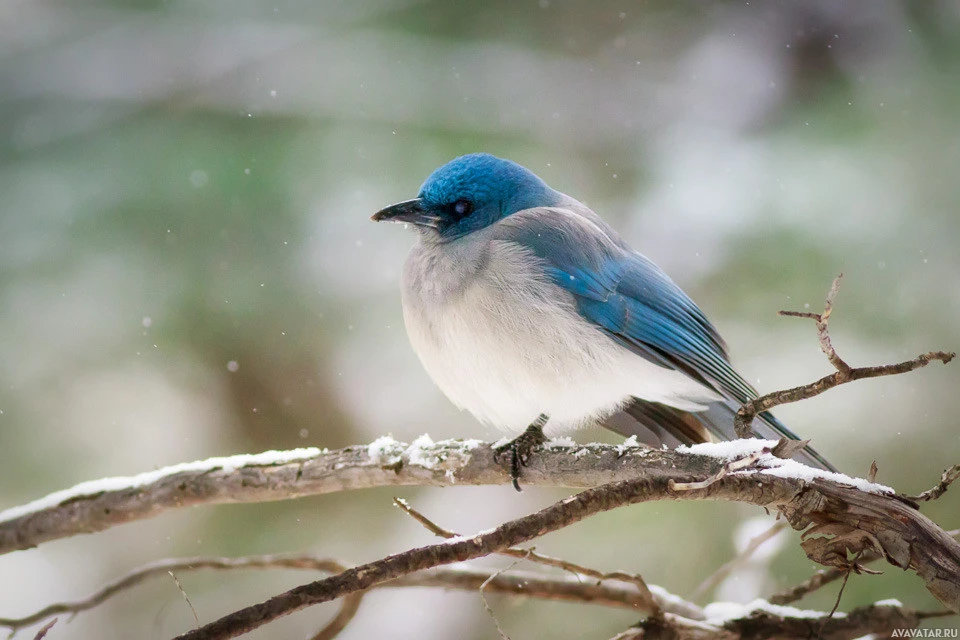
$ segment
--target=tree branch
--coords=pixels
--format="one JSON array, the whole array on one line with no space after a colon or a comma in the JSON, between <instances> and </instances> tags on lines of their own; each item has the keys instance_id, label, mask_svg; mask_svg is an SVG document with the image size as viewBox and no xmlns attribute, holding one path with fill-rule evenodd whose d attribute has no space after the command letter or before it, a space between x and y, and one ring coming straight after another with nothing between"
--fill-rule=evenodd
<instances>
[{"instance_id":1,"label":"tree branch","mask_svg":"<svg viewBox=\"0 0 960 640\"><path fill-rule=\"evenodd\" d=\"M732 500L778 509L795 529L808 529L803 546L809 557L825 565L851 567L848 555L875 548L894 566L913 569L923 578L929 591L955 612L960 610L960 545L916 510L913 504L882 490L875 493L839 481L843 476L810 470L794 462L767 457L760 460L760 466L772 464L782 468L743 470L720 477L704 488L679 490L670 487L674 478L686 484L699 482L694 474L679 478L643 476L590 489L530 515L503 524L494 529L468 538L457 538L396 554L290 590L259 604L235 612L179 638L192 640L235 637L281 616L424 569L484 556L562 528L589 516L624 505L660 499ZM793 464L810 473L803 477L792 477L783 470ZM699 475L716 476L724 465L715 463L713 473ZM739 445L758 443L768 447L768 441L753 441Z\"/></svg>"},{"instance_id":2,"label":"tree branch","mask_svg":"<svg viewBox=\"0 0 960 640\"><path fill-rule=\"evenodd\" d=\"M5 627L14 632L60 614L74 615L95 608L116 595L131 589L151 578L166 575L171 572L184 572L202 570L281 569L305 569L332 574L342 572L347 566L335 560L309 555L262 555L236 558L203 556L160 560L142 566L103 587L86 598L77 601L52 604L32 614L19 618L0 618L0 627Z\"/></svg>"},{"instance_id":3,"label":"tree branch","mask_svg":"<svg viewBox=\"0 0 960 640\"><path fill-rule=\"evenodd\" d=\"M583 580L575 576L564 577L548 576L526 571L512 571L496 575L490 570L461 567L439 567L378 585L382 587L437 587L476 592L484 582L488 583L484 591L561 601L585 603L644 611L650 607L646 597L633 583L616 581L595 582ZM172 571L182 573L203 570L225 571L267 569L301 569L336 575L348 567L337 560L309 554L284 555L279 554L234 558L205 556L163 560L147 564L108 584L87 597L76 601L52 604L32 614L19 618L0 618L0 627L6 627L13 633L58 615L75 615L99 606L114 596L129 590L152 578L163 576ZM704 618L702 609L656 587L654 596L660 609L692 619ZM339 631L355 611L359 597L348 607L344 607L326 627L314 639L331 637L334 629Z\"/></svg>"},{"instance_id":4,"label":"tree branch","mask_svg":"<svg viewBox=\"0 0 960 640\"><path fill-rule=\"evenodd\" d=\"M383 486L501 485L510 481L509 471L495 462L491 446L476 440L431 442L425 435L410 445L384 437L367 446L356 446L332 451L312 449L218 458L165 468L139 476L90 481L0 513L0 554L30 548L49 541L105 530L116 525L157 516L169 510L192 506L285 500L340 491ZM716 459L683 451L652 450L644 446L577 445L559 440L533 455L523 473L526 485L586 488L643 475L680 480L691 475L709 477L721 469Z\"/></svg>"},{"instance_id":5,"label":"tree branch","mask_svg":"<svg viewBox=\"0 0 960 640\"><path fill-rule=\"evenodd\" d=\"M782 640L850 640L875 634L879 637L888 637L897 629L916 629L922 619L938 616L939 612L917 612L895 605L876 604L857 608L843 616L799 616L774 610L760 609L732 619L708 620L704 622L692 621L670 614L660 618L648 618L639 625L617 636L613 640L650 640L654 638L669 638L673 640L766 640L773 637Z\"/></svg>"},{"instance_id":6,"label":"tree branch","mask_svg":"<svg viewBox=\"0 0 960 640\"><path fill-rule=\"evenodd\" d=\"M672 612L696 619L702 617L702 612L699 607L674 596L667 603L655 597L646 583L640 576L620 571L606 573L565 560L536 553L533 549L525 549L509 547L497 553L520 560L525 560L545 566L561 569L565 571L594 579L600 582L615 580L633 584L644 598L642 609L650 613L659 614L664 605ZM394 498L394 504L416 520L435 535L448 539L461 537L456 533L442 528L411 507L405 500Z\"/></svg>"},{"instance_id":7,"label":"tree branch","mask_svg":"<svg viewBox=\"0 0 960 640\"><path fill-rule=\"evenodd\" d=\"M783 404L791 403L817 396L833 388L852 381L869 378L906 373L925 366L931 362L937 360L947 364L957 355L953 352L938 351L922 354L913 359L894 364L867 367L853 368L838 355L832 344L829 332L828 322L843 274L839 274L833 282L825 300L824 311L818 314L808 312L780 311L779 315L792 317L809 318L815 320L821 350L837 371L812 383L785 390L776 391L762 396L742 405L735 418L735 431L740 438L749 438L754 436L750 425L757 414Z\"/></svg>"},{"instance_id":8,"label":"tree branch","mask_svg":"<svg viewBox=\"0 0 960 640\"><path fill-rule=\"evenodd\" d=\"M910 498L918 502L931 501L940 498L947 490L951 484L960 478L960 463L944 471L938 484L932 488Z\"/></svg>"}]
</instances>

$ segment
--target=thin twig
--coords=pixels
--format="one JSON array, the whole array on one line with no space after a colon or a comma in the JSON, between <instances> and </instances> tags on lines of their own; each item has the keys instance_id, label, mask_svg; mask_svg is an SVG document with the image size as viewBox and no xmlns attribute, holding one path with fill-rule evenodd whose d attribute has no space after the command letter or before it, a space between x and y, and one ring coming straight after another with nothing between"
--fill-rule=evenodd
<instances>
[{"instance_id":1,"label":"thin twig","mask_svg":"<svg viewBox=\"0 0 960 640\"><path fill-rule=\"evenodd\" d=\"M520 561L516 561L508 567L497 571L491 574L490 577L481 584L478 591L480 595L484 608L491 618L499 635L502 640L511 640L502 628L498 618L487 600L485 593L486 588L498 577L506 573L516 565Z\"/></svg>"},{"instance_id":2,"label":"thin twig","mask_svg":"<svg viewBox=\"0 0 960 640\"><path fill-rule=\"evenodd\" d=\"M778 521L763 532L751 539L747 546L733 558L721 566L695 589L692 595L692 600L699 600L705 595L713 591L734 569L743 564L764 544L775 537L789 526L786 522Z\"/></svg>"},{"instance_id":3,"label":"thin twig","mask_svg":"<svg viewBox=\"0 0 960 640\"><path fill-rule=\"evenodd\" d=\"M340 607L337 613L325 626L312 636L310 640L331 640L337 636L354 618L367 591L358 591L346 595L342 600Z\"/></svg>"},{"instance_id":4,"label":"thin twig","mask_svg":"<svg viewBox=\"0 0 960 640\"><path fill-rule=\"evenodd\" d=\"M678 482L671 479L669 485L672 490L682 491L701 490L707 488L731 473L748 468L753 465L761 458L771 452L769 448L763 448L761 451L755 452L738 459L726 463L718 472L707 478L701 481L687 482Z\"/></svg>"},{"instance_id":5,"label":"thin twig","mask_svg":"<svg viewBox=\"0 0 960 640\"><path fill-rule=\"evenodd\" d=\"M165 559L147 564L106 585L86 598L77 601L52 604L32 614L19 618L0 618L0 627L7 627L14 632L60 614L74 615L92 609L118 594L130 589L151 578L169 573L204 569L223 570L280 568L314 570L329 573L338 573L346 569L346 565L334 560L304 555L264 555L236 558L203 556L177 559Z\"/></svg>"},{"instance_id":6,"label":"thin twig","mask_svg":"<svg viewBox=\"0 0 960 640\"><path fill-rule=\"evenodd\" d=\"M933 619L947 617L952 617L958 615L958 614L952 611L946 610L940 610L936 611L930 611L916 612L916 616L920 619Z\"/></svg>"},{"instance_id":7,"label":"thin twig","mask_svg":"<svg viewBox=\"0 0 960 640\"><path fill-rule=\"evenodd\" d=\"M792 604L849 573L846 569L830 568L823 570L819 570L798 585L777 593L766 599L773 604L780 605ZM869 557L865 554L861 561L866 563L879 558L878 556Z\"/></svg>"},{"instance_id":8,"label":"thin twig","mask_svg":"<svg viewBox=\"0 0 960 640\"><path fill-rule=\"evenodd\" d=\"M828 615L824 618L818 634L818 638L821 638L824 630L827 624L834 616L839 606L851 573L851 570L846 571L842 582L833 605ZM853 566L858 566L857 562L862 554L860 551L852 561Z\"/></svg>"},{"instance_id":9,"label":"thin twig","mask_svg":"<svg viewBox=\"0 0 960 640\"><path fill-rule=\"evenodd\" d=\"M48 623L38 630L37 634L34 636L34 640L41 640L46 637L48 633L57 622L59 618L54 618L48 622Z\"/></svg>"},{"instance_id":10,"label":"thin twig","mask_svg":"<svg viewBox=\"0 0 960 640\"><path fill-rule=\"evenodd\" d=\"M909 498L917 502L936 500L945 493L950 485L955 481L960 478L960 464L957 464L944 471L938 484L916 496Z\"/></svg>"},{"instance_id":11,"label":"thin twig","mask_svg":"<svg viewBox=\"0 0 960 640\"><path fill-rule=\"evenodd\" d=\"M833 282L825 300L824 311L819 314L808 312L780 311L779 315L792 317L809 318L815 320L821 349L837 371L809 384L770 393L744 403L738 411L735 420L735 431L740 438L753 437L751 424L756 415L780 405L814 397L830 389L855 380L906 373L925 366L932 361L937 360L947 364L957 355L953 352L936 351L922 354L913 359L894 364L867 367L853 368L838 355L830 339L828 322L839 287L842 273Z\"/></svg>"},{"instance_id":12,"label":"thin twig","mask_svg":"<svg viewBox=\"0 0 960 640\"><path fill-rule=\"evenodd\" d=\"M533 549L524 549L511 547L499 551L498 554L518 559L528 560L534 563L564 570L574 574L589 577L602 582L606 580L617 580L633 584L643 596L647 598L647 606L642 607L653 615L661 611L661 604L651 591L641 576L620 571L606 573L562 559L540 554ZM433 534L448 539L459 537L459 534L441 527L411 506L405 499L394 497L394 504L417 521ZM684 615L699 619L703 617L702 610L692 603L683 602L671 593L671 604L679 607Z\"/></svg>"},{"instance_id":13,"label":"thin twig","mask_svg":"<svg viewBox=\"0 0 960 640\"><path fill-rule=\"evenodd\" d=\"M195 621L196 626L199 628L200 624L199 617L188 595L182 586L179 580L173 572L174 571L167 571L168 575L172 578L177 588L191 611Z\"/></svg>"}]
</instances>

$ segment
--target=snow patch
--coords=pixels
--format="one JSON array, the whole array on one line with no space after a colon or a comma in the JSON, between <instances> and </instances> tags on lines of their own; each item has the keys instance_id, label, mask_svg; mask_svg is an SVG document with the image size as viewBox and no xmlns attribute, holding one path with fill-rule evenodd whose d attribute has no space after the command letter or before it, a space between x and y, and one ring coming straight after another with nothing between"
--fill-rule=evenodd
<instances>
[{"instance_id":1,"label":"snow patch","mask_svg":"<svg viewBox=\"0 0 960 640\"><path fill-rule=\"evenodd\" d=\"M367 454L373 464L379 464L385 456L396 455L397 449L401 444L389 435L379 437L367 446Z\"/></svg>"},{"instance_id":2,"label":"snow patch","mask_svg":"<svg viewBox=\"0 0 960 640\"><path fill-rule=\"evenodd\" d=\"M757 465L763 474L779 477L809 481L817 479L825 479L854 487L862 491L880 494L895 494L894 490L887 486L839 473L822 470L807 466L797 461L778 458L771 454L765 454L758 461ZM732 441L677 446L677 452L713 457L726 462L759 453L765 448L772 449L778 442L773 440L751 439L743 439ZM758 469L748 469L735 473L746 474L758 473Z\"/></svg>"},{"instance_id":3,"label":"snow patch","mask_svg":"<svg viewBox=\"0 0 960 640\"><path fill-rule=\"evenodd\" d=\"M682 598L668 591L664 588L655 584L647 584L648 588L652 594L661 602L666 605L669 605L676 609L684 610L690 607L690 603Z\"/></svg>"},{"instance_id":4,"label":"snow patch","mask_svg":"<svg viewBox=\"0 0 960 640\"><path fill-rule=\"evenodd\" d=\"M827 471L809 467L797 461L781 459L768 454L759 461L763 474L779 477L800 479L806 481L811 481L818 478L830 480L842 484L852 486L862 491L871 493L892 495L896 492L890 487L840 473Z\"/></svg>"},{"instance_id":5,"label":"snow patch","mask_svg":"<svg viewBox=\"0 0 960 640\"><path fill-rule=\"evenodd\" d=\"M431 470L435 468L442 461L435 451L428 451L427 449L435 448L435 444L428 434L422 434L411 443L404 453L410 464L416 465Z\"/></svg>"},{"instance_id":6,"label":"snow patch","mask_svg":"<svg viewBox=\"0 0 960 640\"><path fill-rule=\"evenodd\" d=\"M406 464L417 466L429 470L434 470L438 468L453 454L465 454L483 445L483 441L474 439L464 440L446 440L434 442L428 434L422 434L410 444L400 442L389 436L381 436L367 446L367 453L372 464L394 464L402 460ZM447 469L446 475L452 482L454 479L453 469Z\"/></svg>"},{"instance_id":7,"label":"snow patch","mask_svg":"<svg viewBox=\"0 0 960 640\"><path fill-rule=\"evenodd\" d=\"M902 602L894 598L889 598L891 599L886 599L875 602L873 606L882 606L899 607L903 607Z\"/></svg>"},{"instance_id":8,"label":"snow patch","mask_svg":"<svg viewBox=\"0 0 960 640\"><path fill-rule=\"evenodd\" d=\"M779 442L775 440L767 440L750 438L730 441L712 442L690 445L681 445L676 448L677 452L713 457L725 462L745 457L759 452L766 448L773 448Z\"/></svg>"},{"instance_id":9,"label":"snow patch","mask_svg":"<svg viewBox=\"0 0 960 640\"><path fill-rule=\"evenodd\" d=\"M632 435L625 440L619 445L615 446L618 456L623 456L627 450L632 449L639 448L640 446L636 435Z\"/></svg>"},{"instance_id":10,"label":"snow patch","mask_svg":"<svg viewBox=\"0 0 960 640\"><path fill-rule=\"evenodd\" d=\"M706 623L721 627L726 621L747 617L756 612L763 612L782 617L803 618L820 618L828 616L826 612L800 609L792 607L772 604L760 598L746 604L727 602L715 602L705 606ZM832 617L839 618L846 617L846 613L835 612Z\"/></svg>"},{"instance_id":11,"label":"snow patch","mask_svg":"<svg viewBox=\"0 0 960 640\"><path fill-rule=\"evenodd\" d=\"M562 449L578 447L578 443L569 437L556 437L558 438L553 438L544 443L543 448L547 450L556 449Z\"/></svg>"},{"instance_id":12,"label":"snow patch","mask_svg":"<svg viewBox=\"0 0 960 640\"><path fill-rule=\"evenodd\" d=\"M451 453L460 454L468 453L484 444L481 440L472 439L468 440L445 440L435 443L428 434L423 434L411 443L403 452L403 457L407 463L430 470L434 470L441 466L448 458ZM447 469L446 476L452 483L455 479L453 469Z\"/></svg>"}]
</instances>

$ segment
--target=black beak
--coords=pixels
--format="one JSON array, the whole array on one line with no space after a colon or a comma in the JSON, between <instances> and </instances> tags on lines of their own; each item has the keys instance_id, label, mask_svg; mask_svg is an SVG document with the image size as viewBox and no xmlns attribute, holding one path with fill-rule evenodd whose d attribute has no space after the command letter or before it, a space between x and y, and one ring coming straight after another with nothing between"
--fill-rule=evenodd
<instances>
[{"instance_id":1,"label":"black beak","mask_svg":"<svg viewBox=\"0 0 960 640\"><path fill-rule=\"evenodd\" d=\"M421 199L416 198L409 200L397 203L383 209L374 214L371 219L378 222L384 221L410 223L416 225L437 228L440 218L424 209Z\"/></svg>"}]
</instances>

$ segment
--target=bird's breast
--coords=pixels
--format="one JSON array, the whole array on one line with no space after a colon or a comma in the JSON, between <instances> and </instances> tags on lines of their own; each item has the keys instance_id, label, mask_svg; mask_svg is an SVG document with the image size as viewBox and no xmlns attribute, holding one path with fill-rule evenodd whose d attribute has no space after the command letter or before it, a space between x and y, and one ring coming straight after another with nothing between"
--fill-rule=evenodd
<instances>
[{"instance_id":1,"label":"bird's breast","mask_svg":"<svg viewBox=\"0 0 960 640\"><path fill-rule=\"evenodd\" d=\"M541 413L549 413L554 424L575 424L617 406L629 393L628 372L619 367L624 359L639 360L578 315L572 295L549 281L541 261L528 250L510 242L492 241L480 246L459 248L418 246L405 264L403 283L404 318L411 344L434 382L452 401L484 421L508 431L521 430Z\"/></svg>"}]
</instances>

